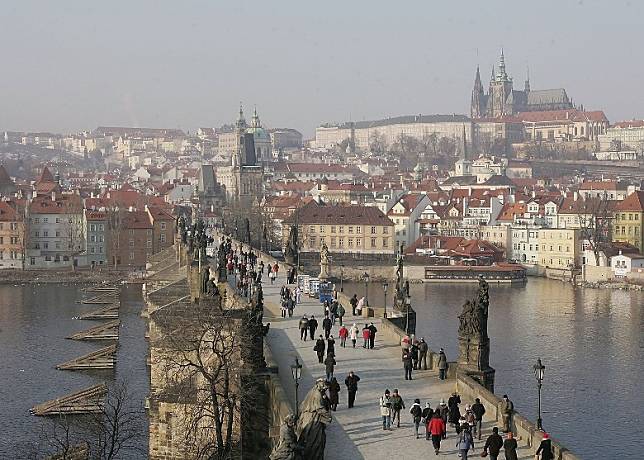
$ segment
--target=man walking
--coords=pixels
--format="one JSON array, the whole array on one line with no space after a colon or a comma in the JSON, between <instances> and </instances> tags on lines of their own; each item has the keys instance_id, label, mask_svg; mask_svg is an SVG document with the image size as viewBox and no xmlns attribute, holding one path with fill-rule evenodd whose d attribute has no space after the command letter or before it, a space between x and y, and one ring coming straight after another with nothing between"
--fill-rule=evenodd
<instances>
[{"instance_id":1,"label":"man walking","mask_svg":"<svg viewBox=\"0 0 644 460\"><path fill-rule=\"evenodd\" d=\"M327 339L327 357L330 353L331 354L335 355L335 341L332 335Z\"/></svg>"},{"instance_id":2,"label":"man walking","mask_svg":"<svg viewBox=\"0 0 644 460\"><path fill-rule=\"evenodd\" d=\"M334 368L337 363L336 362L333 353L328 353L326 358L324 362L325 365L326 377L327 382L330 382L334 375Z\"/></svg>"},{"instance_id":3,"label":"man walking","mask_svg":"<svg viewBox=\"0 0 644 460\"><path fill-rule=\"evenodd\" d=\"M316 330L318 326L318 323L314 315L312 315L308 322L309 334L311 340L314 340Z\"/></svg>"},{"instance_id":4,"label":"man walking","mask_svg":"<svg viewBox=\"0 0 644 460\"><path fill-rule=\"evenodd\" d=\"M306 315L304 315L299 322L300 335L300 339L306 341L307 339L307 335L308 331L309 321Z\"/></svg>"},{"instance_id":5,"label":"man walking","mask_svg":"<svg viewBox=\"0 0 644 460\"><path fill-rule=\"evenodd\" d=\"M372 349L374 348L375 341L377 330L373 323L370 323L369 328L370 332L369 341L369 348Z\"/></svg>"},{"instance_id":6,"label":"man walking","mask_svg":"<svg viewBox=\"0 0 644 460\"><path fill-rule=\"evenodd\" d=\"M447 359L443 348L440 348L439 355L438 363L439 375L440 380L445 380L446 376L447 368Z\"/></svg>"},{"instance_id":7,"label":"man walking","mask_svg":"<svg viewBox=\"0 0 644 460\"><path fill-rule=\"evenodd\" d=\"M509 433L511 426L511 418L514 410L514 406L512 401L510 401L507 395L503 395L503 400L501 404L501 411L503 426L503 433Z\"/></svg>"},{"instance_id":8,"label":"man walking","mask_svg":"<svg viewBox=\"0 0 644 460\"><path fill-rule=\"evenodd\" d=\"M358 383L361 378L352 371L350 371L348 375L345 379L345 385L347 386L348 396L348 408L353 408L357 391L358 391Z\"/></svg>"},{"instance_id":9,"label":"man walking","mask_svg":"<svg viewBox=\"0 0 644 460\"><path fill-rule=\"evenodd\" d=\"M498 433L498 427L494 427L493 432L487 439L484 446L484 452L487 452L489 454L490 460L497 460L501 449L504 443L502 437Z\"/></svg>"},{"instance_id":10,"label":"man walking","mask_svg":"<svg viewBox=\"0 0 644 460\"><path fill-rule=\"evenodd\" d=\"M325 338L329 339L327 338L330 336L332 327L332 322L328 315L323 319L322 325L324 332Z\"/></svg>"},{"instance_id":11,"label":"man walking","mask_svg":"<svg viewBox=\"0 0 644 460\"><path fill-rule=\"evenodd\" d=\"M392 424L397 421L397 427L400 427L400 418L401 410L405 408L404 399L399 395L398 389L394 389L391 397L390 397L392 412L392 417L391 422Z\"/></svg>"},{"instance_id":12,"label":"man walking","mask_svg":"<svg viewBox=\"0 0 644 460\"><path fill-rule=\"evenodd\" d=\"M322 335L320 335L316 342L316 343L313 349L316 351L319 363L322 364L324 356L326 345Z\"/></svg>"},{"instance_id":13,"label":"man walking","mask_svg":"<svg viewBox=\"0 0 644 460\"><path fill-rule=\"evenodd\" d=\"M403 364L405 373L405 380L412 380L412 360L410 351L406 350L403 350L402 359Z\"/></svg>"},{"instance_id":14,"label":"man walking","mask_svg":"<svg viewBox=\"0 0 644 460\"><path fill-rule=\"evenodd\" d=\"M428 368L427 364L428 344L426 343L424 338L421 338L419 344L418 343L419 360L419 364L418 368L420 369L421 367L425 370L429 369Z\"/></svg>"},{"instance_id":15,"label":"man walking","mask_svg":"<svg viewBox=\"0 0 644 460\"><path fill-rule=\"evenodd\" d=\"M446 430L446 426L444 421L440 415L439 411L435 411L431 419L427 421L427 431L431 436L432 443L435 451L435 455L439 454L441 444L441 440L445 438Z\"/></svg>"},{"instance_id":16,"label":"man walking","mask_svg":"<svg viewBox=\"0 0 644 460\"><path fill-rule=\"evenodd\" d=\"M471 408L472 412L474 413L475 419L474 434L478 434L478 440L481 440L482 423L482 419L485 413L485 408L481 402L480 403L480 398L476 398L474 403Z\"/></svg>"},{"instance_id":17,"label":"man walking","mask_svg":"<svg viewBox=\"0 0 644 460\"><path fill-rule=\"evenodd\" d=\"M346 311L344 307L340 304L338 303L337 311L336 313L339 320L340 327L341 326L343 325L343 316L345 315Z\"/></svg>"}]
</instances>

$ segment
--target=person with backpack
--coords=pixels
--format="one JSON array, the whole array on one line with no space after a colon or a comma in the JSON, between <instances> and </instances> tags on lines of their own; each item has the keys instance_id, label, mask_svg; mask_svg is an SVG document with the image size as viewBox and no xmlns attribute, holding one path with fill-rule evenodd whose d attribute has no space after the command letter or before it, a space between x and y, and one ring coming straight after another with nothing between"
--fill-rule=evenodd
<instances>
[{"instance_id":1,"label":"person with backpack","mask_svg":"<svg viewBox=\"0 0 644 460\"><path fill-rule=\"evenodd\" d=\"M446 431L446 427L445 423L441 417L439 411L435 411L431 419L427 421L427 431L431 438L434 449L437 456L440 450L441 444L441 440L444 439Z\"/></svg>"},{"instance_id":2,"label":"person with backpack","mask_svg":"<svg viewBox=\"0 0 644 460\"><path fill-rule=\"evenodd\" d=\"M464 425L463 428L459 434L456 445L462 460L467 460L468 456L468 452L470 449L474 449L474 440L468 425Z\"/></svg>"},{"instance_id":3,"label":"person with backpack","mask_svg":"<svg viewBox=\"0 0 644 460\"><path fill-rule=\"evenodd\" d=\"M400 416L401 410L406 408L403 399L400 395L397 389L394 389L393 393L390 398L392 405L391 410L392 408L392 418L391 422L392 424L397 421L397 427L400 427Z\"/></svg>"},{"instance_id":4,"label":"person with backpack","mask_svg":"<svg viewBox=\"0 0 644 460\"><path fill-rule=\"evenodd\" d=\"M420 404L420 399L415 399L410 409L410 414L411 414L415 430L416 439L420 438L419 437L419 428L421 421L423 417L423 411Z\"/></svg>"}]
</instances>

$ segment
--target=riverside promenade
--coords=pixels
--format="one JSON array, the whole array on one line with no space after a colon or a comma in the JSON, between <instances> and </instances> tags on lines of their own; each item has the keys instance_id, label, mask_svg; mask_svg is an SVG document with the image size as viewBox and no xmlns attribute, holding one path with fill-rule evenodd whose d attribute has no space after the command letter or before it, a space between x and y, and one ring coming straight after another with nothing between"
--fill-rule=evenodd
<instances>
[{"instance_id":1,"label":"riverside promenade","mask_svg":"<svg viewBox=\"0 0 644 460\"><path fill-rule=\"evenodd\" d=\"M383 330L380 319L369 318L379 330L373 350L363 348L361 336L354 350L349 339L346 348L341 347L338 332L340 326L337 321L331 332L335 339L336 361L335 375L341 387L340 402L337 412L332 412L333 420L327 429L326 459L422 459L435 457L431 442L425 440L423 427L421 425L421 439L416 439L409 409L416 398L420 399L422 408L428 401L434 409L442 399L447 400L455 389L455 380L439 380L437 371L414 371L413 380L405 380L401 358L401 349L397 339ZM303 365L299 394L300 402L312 387L316 378L325 377L324 365L318 363L316 354L313 350L314 340L301 341L298 322L305 313L309 318L313 314L320 324L315 336L322 333L323 308L318 300L303 295L301 304L297 305L292 318L280 318L280 289L286 282L285 270L280 269L279 276L273 285L264 276L263 289L265 300L265 322L272 323L267 338L273 358L278 363L280 381L292 405L295 397L295 386L289 368L297 355ZM401 411L401 428L393 427L392 431L383 431L379 407L379 398L386 390L398 389L405 402L406 408ZM348 410L346 387L343 382L350 370L361 378L354 408ZM438 458L457 459L456 434L452 428L448 426L448 438L443 441ZM469 452L469 458L479 457L486 438L498 422L485 418L482 441L475 443L475 449ZM367 319L351 315L350 306L345 306L347 310L344 320L345 325L350 326L355 322L361 331ZM520 440L519 459L534 459L532 451ZM463 413L465 405L474 402L463 400L461 407Z\"/></svg>"}]
</instances>

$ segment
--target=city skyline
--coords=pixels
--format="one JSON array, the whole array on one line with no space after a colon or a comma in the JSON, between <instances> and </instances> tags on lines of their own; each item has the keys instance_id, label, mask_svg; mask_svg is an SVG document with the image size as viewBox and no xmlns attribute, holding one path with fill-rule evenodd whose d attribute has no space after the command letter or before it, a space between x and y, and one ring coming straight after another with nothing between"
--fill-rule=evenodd
<instances>
[{"instance_id":1,"label":"city skyline","mask_svg":"<svg viewBox=\"0 0 644 460\"><path fill-rule=\"evenodd\" d=\"M212 5L207 2L190 2L188 6L164 2L139 2L125 9L112 2L109 9L70 1L63 6L41 3L37 15L31 14L35 2L27 1L7 8L2 32L5 64L0 83L5 90L0 127L10 130L75 132L105 125L164 127L188 130L234 122L240 99L249 110L256 105L266 127L294 127L310 138L316 126L323 122L372 119L415 113L469 113L471 87L478 64L485 79L504 48L509 74L522 83L529 65L531 80L535 88L566 88L574 102L590 109L604 110L611 121L642 117L638 110L642 97L634 93L644 70L634 62L630 47L618 45L637 42L641 35L636 26L643 6L618 1L608 6L599 2L544 2L540 11L511 11L511 2L495 1L483 8L411 3L404 11L377 4L342 4L332 1L317 9L292 2L281 2L268 10L253 2L230 5ZM605 34L610 40L591 40Z\"/></svg>"}]
</instances>

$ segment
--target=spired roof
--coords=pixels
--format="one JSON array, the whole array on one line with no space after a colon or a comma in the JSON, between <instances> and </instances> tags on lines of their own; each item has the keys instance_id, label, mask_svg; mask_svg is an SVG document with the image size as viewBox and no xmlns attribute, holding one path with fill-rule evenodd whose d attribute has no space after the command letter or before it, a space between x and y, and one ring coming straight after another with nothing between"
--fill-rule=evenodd
<instances>
[{"instance_id":1,"label":"spired roof","mask_svg":"<svg viewBox=\"0 0 644 460\"><path fill-rule=\"evenodd\" d=\"M36 182L37 184L44 183L51 183L55 182L55 180L51 172L47 166L46 165L43 169L41 174L39 178Z\"/></svg>"},{"instance_id":2,"label":"spired roof","mask_svg":"<svg viewBox=\"0 0 644 460\"><path fill-rule=\"evenodd\" d=\"M527 101L528 105L560 104L569 104L569 99L566 92L562 87L557 89L539 90L530 91L528 94L528 99Z\"/></svg>"}]
</instances>

